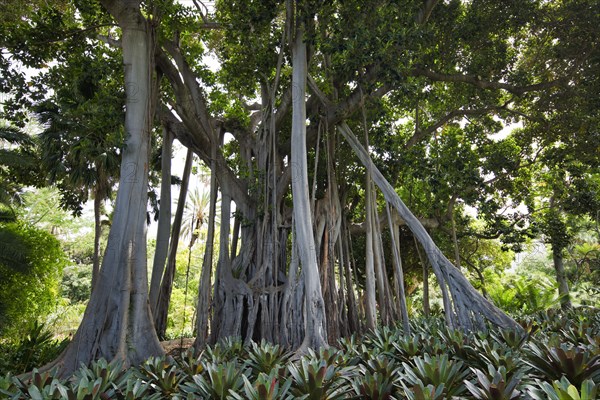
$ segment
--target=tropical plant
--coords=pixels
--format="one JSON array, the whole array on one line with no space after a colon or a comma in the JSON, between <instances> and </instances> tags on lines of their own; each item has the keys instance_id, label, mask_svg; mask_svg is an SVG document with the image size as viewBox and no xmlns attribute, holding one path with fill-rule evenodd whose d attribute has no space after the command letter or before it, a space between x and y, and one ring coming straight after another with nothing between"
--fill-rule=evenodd
<instances>
[{"instance_id":1,"label":"tropical plant","mask_svg":"<svg viewBox=\"0 0 600 400\"><path fill-rule=\"evenodd\" d=\"M404 368L401 375L408 387L418 385L421 381L425 386L432 385L437 388L444 386L444 393L446 397L459 396L465 393L466 388L463 382L469 374L469 370L465 369L462 361L458 361L450 360L447 354L432 356L426 353L421 357L415 357L411 364L404 362L402 364Z\"/></svg>"},{"instance_id":2,"label":"tropical plant","mask_svg":"<svg viewBox=\"0 0 600 400\"><path fill-rule=\"evenodd\" d=\"M600 354L595 354L588 349L580 347L573 346L566 343L556 346L551 344L530 342L525 350L525 357L524 362L530 366L536 375L549 380L556 380L561 379L564 375L573 385L580 386L586 380L596 380L600 379Z\"/></svg>"},{"instance_id":3,"label":"tropical plant","mask_svg":"<svg viewBox=\"0 0 600 400\"><path fill-rule=\"evenodd\" d=\"M409 388L402 382L404 389L404 393L407 399L412 400L441 400L447 398L446 391L443 383L437 386L430 384L425 386L422 381L418 380L415 385Z\"/></svg>"},{"instance_id":4,"label":"tropical plant","mask_svg":"<svg viewBox=\"0 0 600 400\"><path fill-rule=\"evenodd\" d=\"M292 399L296 398L289 391L292 381L282 376L282 373L285 369L278 371L275 369L268 374L260 372L255 382L252 384L245 374L241 376L244 381L244 391L245 397L237 392L231 392L231 396L233 399L240 400L248 399L253 400L265 400Z\"/></svg>"},{"instance_id":5,"label":"tropical plant","mask_svg":"<svg viewBox=\"0 0 600 400\"><path fill-rule=\"evenodd\" d=\"M233 393L237 392L244 386L244 380L242 376L248 374L248 370L244 369L242 365L235 361L230 361L222 363L207 362L204 366L205 373L191 376L192 380L181 384L181 391L189 396L225 400Z\"/></svg>"},{"instance_id":6,"label":"tropical plant","mask_svg":"<svg viewBox=\"0 0 600 400\"><path fill-rule=\"evenodd\" d=\"M246 356L247 358L246 364L250 367L254 376L257 376L261 373L268 374L277 367L285 364L291 355L292 354L284 350L282 346L278 345L274 345L262 340L259 344L252 342Z\"/></svg>"},{"instance_id":7,"label":"tropical plant","mask_svg":"<svg viewBox=\"0 0 600 400\"><path fill-rule=\"evenodd\" d=\"M220 340L214 345L207 347L204 353L207 360L214 363L222 363L230 361L236 361L245 358L246 352L242 342L239 338L228 337Z\"/></svg>"},{"instance_id":8,"label":"tropical plant","mask_svg":"<svg viewBox=\"0 0 600 400\"><path fill-rule=\"evenodd\" d=\"M168 397L178 392L179 385L182 381L183 377L180 372L177 365L168 361L163 357L150 357L145 363L140 366L139 371L140 375L146 382L150 383L153 388L163 396Z\"/></svg>"},{"instance_id":9,"label":"tropical plant","mask_svg":"<svg viewBox=\"0 0 600 400\"><path fill-rule=\"evenodd\" d=\"M69 340L67 339L60 340L54 339L53 334L46 326L45 324L34 321L17 342L6 345L0 345L0 350L3 350L0 359L0 374L10 371L14 373L22 373L30 371L34 368L52 361L65 347Z\"/></svg>"},{"instance_id":10,"label":"tropical plant","mask_svg":"<svg viewBox=\"0 0 600 400\"><path fill-rule=\"evenodd\" d=\"M564 375L560 380L554 380L551 384L547 382L542 382L538 381L538 387L529 386L527 394L534 400L592 400L597 399L597 396L600 391L600 384L596 384L593 380L586 380L577 386L573 385Z\"/></svg>"},{"instance_id":11,"label":"tropical plant","mask_svg":"<svg viewBox=\"0 0 600 400\"><path fill-rule=\"evenodd\" d=\"M343 367L331 362L332 358L324 358L316 357L312 354L301 358L298 363L290 363L288 367L292 383L290 391L295 396L313 400L322 399L341 399L346 398L351 389L348 380L352 374L352 367Z\"/></svg>"},{"instance_id":12,"label":"tropical plant","mask_svg":"<svg viewBox=\"0 0 600 400\"><path fill-rule=\"evenodd\" d=\"M477 369L471 368L477 378L477 385L467 380L463 381L470 393L478 400L515 400L521 397L521 393L517 388L521 381L520 375L516 374L511 376L507 374L506 369L502 366L497 369L490 365L487 374Z\"/></svg>"}]
</instances>

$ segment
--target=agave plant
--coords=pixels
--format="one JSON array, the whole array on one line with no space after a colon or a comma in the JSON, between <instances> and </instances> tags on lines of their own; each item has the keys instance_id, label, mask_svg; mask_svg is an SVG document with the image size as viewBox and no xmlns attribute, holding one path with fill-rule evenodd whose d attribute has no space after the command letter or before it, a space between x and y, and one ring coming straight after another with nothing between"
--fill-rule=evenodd
<instances>
[{"instance_id":1,"label":"agave plant","mask_svg":"<svg viewBox=\"0 0 600 400\"><path fill-rule=\"evenodd\" d=\"M549 382L537 382L539 387L529 387L528 394L533 400L595 400L600 391L600 385L589 379L582 382L579 389L570 382L564 375L560 380L556 380L552 382L552 386Z\"/></svg>"},{"instance_id":2,"label":"agave plant","mask_svg":"<svg viewBox=\"0 0 600 400\"><path fill-rule=\"evenodd\" d=\"M151 385L156 391L168 397L178 392L180 383L183 379L182 375L180 374L176 365L169 362L163 357L152 357L139 367L139 372L142 378L151 384Z\"/></svg>"},{"instance_id":3,"label":"agave plant","mask_svg":"<svg viewBox=\"0 0 600 400\"><path fill-rule=\"evenodd\" d=\"M241 340L239 338L227 337L220 340L213 346L208 346L205 351L204 354L205 359L213 363L222 363L232 361L236 361L240 359L245 359L246 355L246 351Z\"/></svg>"},{"instance_id":4,"label":"agave plant","mask_svg":"<svg viewBox=\"0 0 600 400\"><path fill-rule=\"evenodd\" d=\"M404 389L404 393L407 399L412 400L442 400L448 398L446 394L445 386L443 383L437 386L430 384L425 386L422 381L418 380L410 389L402 383Z\"/></svg>"},{"instance_id":5,"label":"agave plant","mask_svg":"<svg viewBox=\"0 0 600 400\"><path fill-rule=\"evenodd\" d=\"M378 354L375 358L367 358L365 363L358 366L359 373L352 383L354 390L361 398L370 399L390 399L393 394L398 390L394 383L398 378L401 367L397 366L394 361L382 354Z\"/></svg>"},{"instance_id":6,"label":"agave plant","mask_svg":"<svg viewBox=\"0 0 600 400\"><path fill-rule=\"evenodd\" d=\"M402 336L398 338L396 342L392 343L396 351L393 355L400 361L407 362L414 358L414 357L422 354L421 338L419 334L413 335Z\"/></svg>"},{"instance_id":7,"label":"agave plant","mask_svg":"<svg viewBox=\"0 0 600 400\"><path fill-rule=\"evenodd\" d=\"M574 385L579 386L587 379L591 379L597 381L600 377L600 354L593 355L588 349L577 347L568 347L565 343L557 347L542 343L538 344L530 343L526 352L526 359L523 361L528 364L540 377L552 380L557 380L564 376Z\"/></svg>"},{"instance_id":8,"label":"agave plant","mask_svg":"<svg viewBox=\"0 0 600 400\"><path fill-rule=\"evenodd\" d=\"M69 398L69 392L66 386L62 384L58 378L55 371L40 372L35 368L32 373L31 380L28 386L21 385L24 394L33 399L62 399ZM16 398L27 398L27 396L15 397Z\"/></svg>"},{"instance_id":9,"label":"agave plant","mask_svg":"<svg viewBox=\"0 0 600 400\"><path fill-rule=\"evenodd\" d=\"M288 379L282 379L280 371L274 370L269 374L260 373L253 385L246 376L242 374L242 378L244 381L244 391L245 397L237 392L231 392L231 396L233 399L240 400L248 399L253 400L280 400L293 399L295 398L289 391L292 381Z\"/></svg>"},{"instance_id":10,"label":"agave plant","mask_svg":"<svg viewBox=\"0 0 600 400\"><path fill-rule=\"evenodd\" d=\"M391 399L396 389L393 377L387 376L379 372L370 373L372 371L366 371L364 375L355 378L352 385L356 394L362 399L381 400Z\"/></svg>"},{"instance_id":11,"label":"agave plant","mask_svg":"<svg viewBox=\"0 0 600 400\"><path fill-rule=\"evenodd\" d=\"M180 390L184 393L188 395L188 398L202 398L219 399L224 400L233 393L238 393L244 384L243 375L247 375L248 371L243 369L237 361L230 361L225 363L206 363L204 366L208 379L202 374L194 375L191 382L185 382L180 385Z\"/></svg>"},{"instance_id":12,"label":"agave plant","mask_svg":"<svg viewBox=\"0 0 600 400\"><path fill-rule=\"evenodd\" d=\"M204 368L200 356L196 355L196 353L192 347L184 352L181 353L176 359L176 363L180 372L188 377L202 373Z\"/></svg>"},{"instance_id":13,"label":"agave plant","mask_svg":"<svg viewBox=\"0 0 600 400\"><path fill-rule=\"evenodd\" d=\"M372 350L371 353L380 354L392 355L395 351L394 343L397 342L399 335L399 331L393 330L387 326L382 327L378 328L364 338L363 342L368 348Z\"/></svg>"},{"instance_id":14,"label":"agave plant","mask_svg":"<svg viewBox=\"0 0 600 400\"><path fill-rule=\"evenodd\" d=\"M463 382L469 374L469 370L463 369L463 362L449 360L447 355L440 355L431 357L428 353L421 357L417 357L413 359L414 366L403 362L404 370L402 374L404 380L411 386L418 385L418 382L422 382L424 386L432 385L436 388L443 384L444 386L444 392L447 397L458 396L462 395L465 391L465 386Z\"/></svg>"},{"instance_id":15,"label":"agave plant","mask_svg":"<svg viewBox=\"0 0 600 400\"><path fill-rule=\"evenodd\" d=\"M504 368L508 377L519 372L523 369L523 363L519 351L509 349L503 344L485 339L473 338L470 344L465 346L465 352L469 355L465 362L482 370L486 370L491 366L495 368L505 367Z\"/></svg>"},{"instance_id":16,"label":"agave plant","mask_svg":"<svg viewBox=\"0 0 600 400\"><path fill-rule=\"evenodd\" d=\"M276 366L285 364L290 357L290 353L286 352L280 345L274 345L262 340L260 345L253 342L250 349L247 354L247 360L246 364L250 367L254 376L258 376L260 373L269 374Z\"/></svg>"},{"instance_id":17,"label":"agave plant","mask_svg":"<svg viewBox=\"0 0 600 400\"><path fill-rule=\"evenodd\" d=\"M289 364L288 367L292 380L291 392L294 396L307 399L319 400L324 399L343 399L351 391L351 387L348 382L352 375L353 371L353 367L343 367L338 365L329 358L323 359L311 357L303 357L298 364Z\"/></svg>"},{"instance_id":18,"label":"agave plant","mask_svg":"<svg viewBox=\"0 0 600 400\"><path fill-rule=\"evenodd\" d=\"M520 349L524 344L528 338L528 335L523 331L518 330L514 329L501 329L497 332L492 332L491 336L496 342L501 343L507 346L512 349Z\"/></svg>"},{"instance_id":19,"label":"agave plant","mask_svg":"<svg viewBox=\"0 0 600 400\"><path fill-rule=\"evenodd\" d=\"M476 369L472 368L472 371L476 374L478 384L476 385L469 381L464 382L470 393L478 400L514 400L520 398L521 393L517 388L521 380L520 375L507 376L507 372L504 366L497 369L490 365L488 369L488 374Z\"/></svg>"},{"instance_id":20,"label":"agave plant","mask_svg":"<svg viewBox=\"0 0 600 400\"><path fill-rule=\"evenodd\" d=\"M9 399L17 399L21 398L23 392L24 384L17 378L10 373L4 376L0 376L0 393L1 397Z\"/></svg>"}]
</instances>

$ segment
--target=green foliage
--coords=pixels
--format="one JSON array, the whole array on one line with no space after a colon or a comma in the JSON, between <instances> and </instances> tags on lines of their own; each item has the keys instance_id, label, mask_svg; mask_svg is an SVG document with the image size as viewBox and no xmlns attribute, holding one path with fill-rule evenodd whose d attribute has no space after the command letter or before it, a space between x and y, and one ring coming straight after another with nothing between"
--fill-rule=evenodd
<instances>
[{"instance_id":1,"label":"green foliage","mask_svg":"<svg viewBox=\"0 0 600 400\"><path fill-rule=\"evenodd\" d=\"M73 264L75 265L70 265L64 268L61 284L61 294L63 298L69 299L69 301L74 303L87 301L89 299L91 290L91 279L92 267L88 264Z\"/></svg>"},{"instance_id":2,"label":"green foliage","mask_svg":"<svg viewBox=\"0 0 600 400\"><path fill-rule=\"evenodd\" d=\"M2 279L0 283L0 334L6 334L12 330L21 329L51 311L56 305L59 281L66 259L58 241L49 233L21 223L0 223L0 247L8 251L2 251L3 256L0 262L0 275Z\"/></svg>"},{"instance_id":3,"label":"green foliage","mask_svg":"<svg viewBox=\"0 0 600 400\"><path fill-rule=\"evenodd\" d=\"M268 374L278 366L285 365L291 354L287 352L279 345L273 345L263 340L260 344L256 343L251 344L247 354L247 364L251 369L253 374L256 376L261 373Z\"/></svg>"},{"instance_id":4,"label":"green foliage","mask_svg":"<svg viewBox=\"0 0 600 400\"><path fill-rule=\"evenodd\" d=\"M145 363L140 366L139 371L145 381L151 384L159 392L166 397L168 397L178 392L179 384L181 383L182 377L178 370L178 366L170 363L163 358L158 357L148 359Z\"/></svg>"},{"instance_id":5,"label":"green foliage","mask_svg":"<svg viewBox=\"0 0 600 400\"><path fill-rule=\"evenodd\" d=\"M530 342L525 350L526 357L525 362L532 368L536 375L552 380L559 379L564 375L569 381L578 386L588 379L596 380L600 379L600 351L595 351L588 349L574 346L564 343L559 346L555 346L550 344Z\"/></svg>"},{"instance_id":6,"label":"green foliage","mask_svg":"<svg viewBox=\"0 0 600 400\"><path fill-rule=\"evenodd\" d=\"M31 370L36 367L43 365L51 361L59 355L68 343L68 339L58 340L54 338L52 333L44 324L34 321L30 327L25 332L21 334L21 339L13 343L9 342L0 343L0 375L8 372L19 373L23 373Z\"/></svg>"},{"instance_id":7,"label":"green foliage","mask_svg":"<svg viewBox=\"0 0 600 400\"><path fill-rule=\"evenodd\" d=\"M358 376L353 380L352 385L356 394L367 399L389 399L398 389L394 382L400 377L399 373L401 366L396 366L395 362L380 354L372 359L368 359L365 363L358 366L359 372Z\"/></svg>"},{"instance_id":8,"label":"green foliage","mask_svg":"<svg viewBox=\"0 0 600 400\"><path fill-rule=\"evenodd\" d=\"M254 400L294 399L290 392L291 380L285 378L281 371L274 369L268 374L260 372L254 383L249 382L251 381L245 375L241 375L244 381L244 396L238 393L231 393L232 398L239 400L247 399Z\"/></svg>"},{"instance_id":9,"label":"green foliage","mask_svg":"<svg viewBox=\"0 0 600 400\"><path fill-rule=\"evenodd\" d=\"M297 397L314 400L321 399L341 399L346 398L351 388L347 384L353 369L350 367L345 367L340 363L343 359L341 353L325 351L318 355L312 352L307 356L301 358L298 363L292 363L288 365L290 376L293 382L290 390L293 395Z\"/></svg>"},{"instance_id":10,"label":"green foliage","mask_svg":"<svg viewBox=\"0 0 600 400\"><path fill-rule=\"evenodd\" d=\"M580 387L574 385L565 377L563 377L559 380L554 380L551 385L549 382L538 382L538 387L530 387L528 391L529 396L535 400L591 400L596 399L600 389L600 385L591 380L583 381Z\"/></svg>"},{"instance_id":11,"label":"green foliage","mask_svg":"<svg viewBox=\"0 0 600 400\"><path fill-rule=\"evenodd\" d=\"M421 383L426 386L431 385L437 388L444 386L444 394L449 397L462 395L466 389L463 382L469 374L468 370L464 369L462 361L453 361L449 359L447 354L433 357L425 353L423 357L415 357L411 364L403 363L404 369L402 373L403 377L410 386L417 386Z\"/></svg>"},{"instance_id":12,"label":"green foliage","mask_svg":"<svg viewBox=\"0 0 600 400\"><path fill-rule=\"evenodd\" d=\"M505 368L501 367L496 370L493 366L489 365L488 374L476 369L471 369L477 377L477 386L468 380L464 382L470 393L478 400L514 400L520 398L521 394L516 388L519 384L521 380L519 375L508 376Z\"/></svg>"},{"instance_id":13,"label":"green foliage","mask_svg":"<svg viewBox=\"0 0 600 400\"><path fill-rule=\"evenodd\" d=\"M242 370L239 363L235 361L216 364L208 361L204 366L206 373L202 375L196 375L192 376L192 382L187 382L181 385L182 392L198 397L225 400L230 396L230 391L233 392L239 391L244 385L244 380L241 376L246 374L248 370Z\"/></svg>"}]
</instances>

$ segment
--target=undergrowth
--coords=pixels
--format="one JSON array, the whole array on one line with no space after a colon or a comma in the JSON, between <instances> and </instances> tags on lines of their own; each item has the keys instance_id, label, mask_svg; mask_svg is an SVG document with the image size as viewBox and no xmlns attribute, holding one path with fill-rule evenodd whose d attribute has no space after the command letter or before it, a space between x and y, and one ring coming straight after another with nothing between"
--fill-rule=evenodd
<instances>
[{"instance_id":1,"label":"undergrowth","mask_svg":"<svg viewBox=\"0 0 600 400\"><path fill-rule=\"evenodd\" d=\"M26 382L9 373L0 378L0 398L67 399L333 399L508 399L592 400L598 398L600 387L600 310L581 308L568 313L544 312L520 319L522 331L491 329L485 332L464 332L448 329L441 319L422 319L411 322L411 333L407 334L399 327L383 327L360 337L354 336L342 340L335 346L317 352L313 351L294 361L292 355L280 346L264 342L244 346L234 339L224 340L196 355L190 350L174 358L151 358L137 368L123 370L121 364L100 360L88 367L83 367L70 379L59 379L54 372L40 373L34 370L31 380Z\"/></svg>"}]
</instances>

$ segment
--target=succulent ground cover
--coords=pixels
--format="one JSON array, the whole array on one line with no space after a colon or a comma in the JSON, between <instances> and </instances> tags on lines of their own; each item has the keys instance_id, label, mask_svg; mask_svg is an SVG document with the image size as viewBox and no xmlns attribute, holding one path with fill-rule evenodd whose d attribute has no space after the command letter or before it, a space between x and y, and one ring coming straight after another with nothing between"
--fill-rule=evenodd
<instances>
[{"instance_id":1,"label":"succulent ground cover","mask_svg":"<svg viewBox=\"0 0 600 400\"><path fill-rule=\"evenodd\" d=\"M448 329L442 319L420 319L411 322L411 333L406 335L402 328L383 327L359 337L353 336L319 352L311 351L300 357L278 346L264 342L245 345L232 339L222 341L198 355L188 351L174 357L152 358L137 368L124 369L120 364L109 364L103 360L81 368L69 379L59 379L52 371L41 373L34 370L30 379L20 379L10 374L0 377L0 398L23 399L196 399L416 399L511 399L592 400L600 396L600 310L581 308L565 313L551 311L521 318L522 332L495 330L468 333Z\"/></svg>"}]
</instances>

